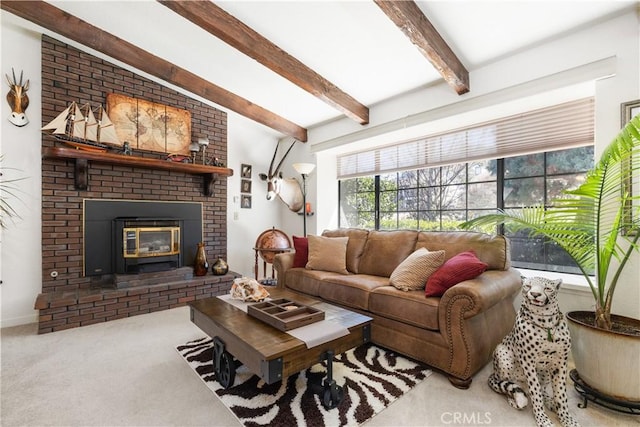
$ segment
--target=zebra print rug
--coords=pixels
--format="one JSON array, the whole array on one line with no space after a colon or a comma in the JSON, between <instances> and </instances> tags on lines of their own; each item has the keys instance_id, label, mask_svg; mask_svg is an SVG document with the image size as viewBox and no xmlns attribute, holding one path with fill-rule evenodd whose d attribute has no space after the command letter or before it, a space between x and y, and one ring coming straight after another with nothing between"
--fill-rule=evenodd
<instances>
[{"instance_id":1,"label":"zebra print rug","mask_svg":"<svg viewBox=\"0 0 640 427\"><path fill-rule=\"evenodd\" d=\"M371 418L431 374L427 366L371 344L366 344L334 357L333 370L334 381L344 388L344 399L336 409L326 410L321 403L318 396L308 389L307 380L319 384L327 372L323 362L282 381L269 385L242 366L237 368L234 386L224 390L215 379L213 368L213 340L207 337L177 347L178 352L205 383L245 426L357 426Z\"/></svg>"}]
</instances>

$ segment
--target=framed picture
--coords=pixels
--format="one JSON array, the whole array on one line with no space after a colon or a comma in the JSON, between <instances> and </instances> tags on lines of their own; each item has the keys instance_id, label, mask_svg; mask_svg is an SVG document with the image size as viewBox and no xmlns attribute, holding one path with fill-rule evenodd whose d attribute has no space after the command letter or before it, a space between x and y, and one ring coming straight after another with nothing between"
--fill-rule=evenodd
<instances>
[{"instance_id":1,"label":"framed picture","mask_svg":"<svg viewBox=\"0 0 640 427\"><path fill-rule=\"evenodd\" d=\"M249 180L242 179L241 182L241 192L244 193L251 193L251 186L252 182Z\"/></svg>"},{"instance_id":2,"label":"framed picture","mask_svg":"<svg viewBox=\"0 0 640 427\"><path fill-rule=\"evenodd\" d=\"M251 200L251 196L247 195L242 195L241 198L241 208L243 208L250 209L252 201Z\"/></svg>"},{"instance_id":3,"label":"framed picture","mask_svg":"<svg viewBox=\"0 0 640 427\"><path fill-rule=\"evenodd\" d=\"M252 166L247 164L241 164L241 177L250 179L252 174Z\"/></svg>"},{"instance_id":4,"label":"framed picture","mask_svg":"<svg viewBox=\"0 0 640 427\"><path fill-rule=\"evenodd\" d=\"M634 101L626 102L621 104L621 127L624 127L629 120L636 115L640 114L640 99Z\"/></svg>"},{"instance_id":5,"label":"framed picture","mask_svg":"<svg viewBox=\"0 0 640 427\"><path fill-rule=\"evenodd\" d=\"M640 99L627 102L621 104L621 129L634 117L640 113ZM625 211L625 222L628 224L632 215L633 206L633 202L628 199ZM621 191L627 191L633 196L633 183L629 180L622 182ZM635 235L640 231L635 227L625 227L623 233L627 235ZM630 162L628 167L631 167Z\"/></svg>"}]
</instances>

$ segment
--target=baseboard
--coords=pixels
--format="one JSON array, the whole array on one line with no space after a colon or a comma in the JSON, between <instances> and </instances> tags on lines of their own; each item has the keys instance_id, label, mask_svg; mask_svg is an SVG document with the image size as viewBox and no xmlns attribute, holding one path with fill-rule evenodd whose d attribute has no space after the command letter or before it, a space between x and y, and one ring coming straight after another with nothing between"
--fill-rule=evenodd
<instances>
[{"instance_id":1,"label":"baseboard","mask_svg":"<svg viewBox=\"0 0 640 427\"><path fill-rule=\"evenodd\" d=\"M4 319L0 320L0 329L5 328L35 323L39 322L38 321L38 313L26 316L17 317L9 319Z\"/></svg>"}]
</instances>

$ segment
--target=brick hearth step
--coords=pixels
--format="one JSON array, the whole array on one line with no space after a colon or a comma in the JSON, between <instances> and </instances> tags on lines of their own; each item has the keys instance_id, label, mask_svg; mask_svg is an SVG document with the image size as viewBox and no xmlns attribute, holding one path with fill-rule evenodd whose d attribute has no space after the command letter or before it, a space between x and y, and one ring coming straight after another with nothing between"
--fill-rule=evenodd
<instances>
[{"instance_id":1,"label":"brick hearth step","mask_svg":"<svg viewBox=\"0 0 640 427\"><path fill-rule=\"evenodd\" d=\"M119 289L79 289L72 291L60 291L38 294L34 308L40 310L38 333L45 333L78 327L182 306L191 301L229 293L233 279L241 275L230 271L227 275L219 276L210 275L183 280L180 276L167 277L165 273L163 283ZM167 280L180 279L173 281Z\"/></svg>"}]
</instances>

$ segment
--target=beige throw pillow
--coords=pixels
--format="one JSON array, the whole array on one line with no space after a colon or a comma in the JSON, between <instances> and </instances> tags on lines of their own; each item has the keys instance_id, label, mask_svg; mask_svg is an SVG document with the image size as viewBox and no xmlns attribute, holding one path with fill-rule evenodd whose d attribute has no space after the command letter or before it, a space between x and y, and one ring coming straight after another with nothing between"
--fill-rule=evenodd
<instances>
[{"instance_id":1,"label":"beige throw pillow","mask_svg":"<svg viewBox=\"0 0 640 427\"><path fill-rule=\"evenodd\" d=\"M407 257L392 273L390 277L390 284L398 289L406 291L424 289L428 278L432 274L444 263L445 251L442 250L430 252L425 248L420 248Z\"/></svg>"},{"instance_id":2,"label":"beige throw pillow","mask_svg":"<svg viewBox=\"0 0 640 427\"><path fill-rule=\"evenodd\" d=\"M306 266L307 269L327 271L335 272L343 274L348 274L346 267L346 250L349 237L328 237L308 235L308 260Z\"/></svg>"}]
</instances>

